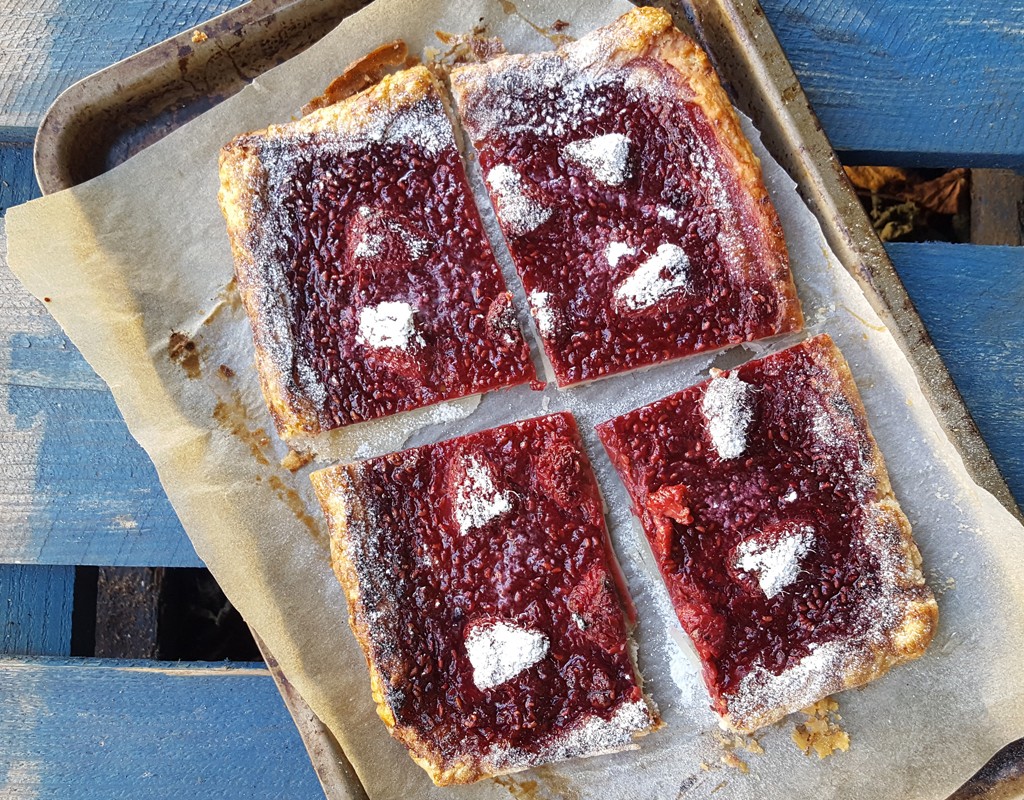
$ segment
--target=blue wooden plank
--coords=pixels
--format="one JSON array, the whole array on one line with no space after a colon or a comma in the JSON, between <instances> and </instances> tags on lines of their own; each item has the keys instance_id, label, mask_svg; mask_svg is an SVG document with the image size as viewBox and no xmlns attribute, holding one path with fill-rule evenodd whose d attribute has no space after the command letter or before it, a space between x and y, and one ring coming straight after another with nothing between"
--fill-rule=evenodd
<instances>
[{"instance_id":1,"label":"blue wooden plank","mask_svg":"<svg viewBox=\"0 0 1024 800\"><path fill-rule=\"evenodd\" d=\"M28 144L13 144L0 141L0 218L5 215L7 208L41 196L34 177L32 159L32 147Z\"/></svg>"},{"instance_id":2,"label":"blue wooden plank","mask_svg":"<svg viewBox=\"0 0 1024 800\"><path fill-rule=\"evenodd\" d=\"M122 0L116 3L96 3L83 0L0 0L0 116L0 138L31 141L42 114L59 93L77 80L157 42L206 20L239 3L234 0Z\"/></svg>"},{"instance_id":3,"label":"blue wooden plank","mask_svg":"<svg viewBox=\"0 0 1024 800\"><path fill-rule=\"evenodd\" d=\"M833 141L851 163L1011 166L1024 164L1024 124L1019 110L1024 74L1024 5L998 0L884 3L879 0L764 0L763 7ZM112 6L76 0L0 0L0 42L0 138L31 140L41 115L60 90L79 78L232 6L232 0L127 0Z\"/></svg>"},{"instance_id":4,"label":"blue wooden plank","mask_svg":"<svg viewBox=\"0 0 1024 800\"><path fill-rule=\"evenodd\" d=\"M763 8L834 146L842 153L844 163L926 166L1024 166L1024 5L1018 0L904 0L894 3L887 0L762 0Z\"/></svg>"},{"instance_id":5,"label":"blue wooden plank","mask_svg":"<svg viewBox=\"0 0 1024 800\"><path fill-rule=\"evenodd\" d=\"M0 218L0 562L51 564L90 564L120 566L197 566L201 565L161 487L151 461L128 432L108 390L37 300L24 291L6 268L2 222ZM24 179L11 181L10 192L19 202L32 192Z\"/></svg>"},{"instance_id":6,"label":"blue wooden plank","mask_svg":"<svg viewBox=\"0 0 1024 800\"><path fill-rule=\"evenodd\" d=\"M0 797L65 798L178 798L193 795L221 800L260 798L322 798L322 793L300 738L266 669L239 665L172 664L83 660L0 660L0 777Z\"/></svg>"},{"instance_id":7,"label":"blue wooden plank","mask_svg":"<svg viewBox=\"0 0 1024 800\"><path fill-rule=\"evenodd\" d=\"M34 655L65 656L70 654L74 581L74 567L0 564L0 655Z\"/></svg>"},{"instance_id":8,"label":"blue wooden plank","mask_svg":"<svg viewBox=\"0 0 1024 800\"><path fill-rule=\"evenodd\" d=\"M923 244L897 243L886 246L900 276L1019 504L1024 504L1024 326L1024 247L991 247L935 243Z\"/></svg>"}]
</instances>

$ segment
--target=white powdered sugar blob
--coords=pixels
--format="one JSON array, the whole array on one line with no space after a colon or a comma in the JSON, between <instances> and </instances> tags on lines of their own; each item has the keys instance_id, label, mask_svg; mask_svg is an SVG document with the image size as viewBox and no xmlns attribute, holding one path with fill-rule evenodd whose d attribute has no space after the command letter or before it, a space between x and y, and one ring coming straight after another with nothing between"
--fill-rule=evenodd
<instances>
[{"instance_id":1,"label":"white powdered sugar blob","mask_svg":"<svg viewBox=\"0 0 1024 800\"><path fill-rule=\"evenodd\" d=\"M486 466L473 457L467 457L465 465L465 479L457 489L454 507L454 514L461 533L466 533L511 510L511 505L508 494L498 491Z\"/></svg>"},{"instance_id":2,"label":"white powdered sugar blob","mask_svg":"<svg viewBox=\"0 0 1024 800\"><path fill-rule=\"evenodd\" d=\"M542 336L547 337L551 336L554 332L555 328L555 314L553 309L549 305L549 293L542 291L534 291L529 294L528 300L539 331Z\"/></svg>"},{"instance_id":3,"label":"white powdered sugar blob","mask_svg":"<svg viewBox=\"0 0 1024 800\"><path fill-rule=\"evenodd\" d=\"M605 255L608 263L611 267L615 268L623 257L635 255L636 249L622 242L611 241L605 248Z\"/></svg>"},{"instance_id":4,"label":"white powdered sugar blob","mask_svg":"<svg viewBox=\"0 0 1024 800\"><path fill-rule=\"evenodd\" d=\"M811 549L815 538L815 532L812 526L806 525L794 528L775 542L770 544L753 539L742 542L736 549L737 559L734 566L742 571L755 573L760 587L767 598L772 598L796 580L801 570L801 561Z\"/></svg>"},{"instance_id":5,"label":"white powdered sugar blob","mask_svg":"<svg viewBox=\"0 0 1024 800\"><path fill-rule=\"evenodd\" d=\"M670 294L686 288L688 281L689 260L682 248L673 244L661 244L655 254L643 262L614 292L614 297L627 308L634 311L649 308Z\"/></svg>"},{"instance_id":6,"label":"white powdered sugar blob","mask_svg":"<svg viewBox=\"0 0 1024 800\"><path fill-rule=\"evenodd\" d=\"M406 350L415 341L421 340L415 330L414 310L410 304L403 302L386 301L374 306L367 306L360 311L358 340L367 346L378 349L389 348Z\"/></svg>"},{"instance_id":7,"label":"white powdered sugar blob","mask_svg":"<svg viewBox=\"0 0 1024 800\"><path fill-rule=\"evenodd\" d=\"M550 218L552 211L525 194L521 176L509 165L498 165L488 172L486 179L498 202L497 214L513 235L521 236L534 230Z\"/></svg>"},{"instance_id":8,"label":"white powdered sugar blob","mask_svg":"<svg viewBox=\"0 0 1024 800\"><path fill-rule=\"evenodd\" d=\"M630 140L622 134L611 133L584 140L575 141L565 145L562 152L567 159L588 169L597 181L612 186L621 185L629 175Z\"/></svg>"},{"instance_id":9,"label":"white powdered sugar blob","mask_svg":"<svg viewBox=\"0 0 1024 800\"><path fill-rule=\"evenodd\" d=\"M796 501L798 497L798 494L795 488L790 488L788 492L782 498L783 502L787 503L791 503Z\"/></svg>"},{"instance_id":10,"label":"white powdered sugar blob","mask_svg":"<svg viewBox=\"0 0 1024 800\"><path fill-rule=\"evenodd\" d=\"M367 233L361 239L354 250L353 255L357 258L371 258L380 254L384 243L384 237L379 234Z\"/></svg>"},{"instance_id":11,"label":"white powdered sugar blob","mask_svg":"<svg viewBox=\"0 0 1024 800\"><path fill-rule=\"evenodd\" d=\"M707 422L707 430L713 444L721 459L726 460L740 457L747 448L747 430L753 418L753 411L750 400L752 387L740 379L735 372L726 377L715 377L709 383L702 399L701 408Z\"/></svg>"},{"instance_id":12,"label":"white powdered sugar blob","mask_svg":"<svg viewBox=\"0 0 1024 800\"><path fill-rule=\"evenodd\" d=\"M526 629L503 621L475 625L465 638L466 651L473 669L473 681L479 689L484 690L504 683L535 664L546 656L549 648L548 638L542 632Z\"/></svg>"},{"instance_id":13,"label":"white powdered sugar blob","mask_svg":"<svg viewBox=\"0 0 1024 800\"><path fill-rule=\"evenodd\" d=\"M678 212L674 209L668 206L662 205L657 206L657 213L660 218L670 221L674 221L678 217Z\"/></svg>"}]
</instances>

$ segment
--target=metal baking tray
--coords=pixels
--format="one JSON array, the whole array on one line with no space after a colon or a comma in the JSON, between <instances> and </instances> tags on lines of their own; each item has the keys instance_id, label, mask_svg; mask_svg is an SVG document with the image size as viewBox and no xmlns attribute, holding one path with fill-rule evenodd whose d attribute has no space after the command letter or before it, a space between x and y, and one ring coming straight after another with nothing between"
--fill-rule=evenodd
<instances>
[{"instance_id":1,"label":"metal baking tray","mask_svg":"<svg viewBox=\"0 0 1024 800\"><path fill-rule=\"evenodd\" d=\"M678 26L694 35L709 53L734 103L755 121L766 146L797 183L802 196L817 217L832 250L857 281L914 366L923 390L974 479L1020 519L1024 518L869 221L757 0L654 0L672 14ZM34 152L35 173L43 194L48 194L79 184L108 170L236 92L260 74L305 50L369 0L254 0L83 79L65 90L48 110L38 130ZM292 687L259 636L255 638L305 744L328 800L358 800L367 796L338 742ZM1001 750L952 800L1017 796L1024 772L1024 739Z\"/></svg>"}]
</instances>

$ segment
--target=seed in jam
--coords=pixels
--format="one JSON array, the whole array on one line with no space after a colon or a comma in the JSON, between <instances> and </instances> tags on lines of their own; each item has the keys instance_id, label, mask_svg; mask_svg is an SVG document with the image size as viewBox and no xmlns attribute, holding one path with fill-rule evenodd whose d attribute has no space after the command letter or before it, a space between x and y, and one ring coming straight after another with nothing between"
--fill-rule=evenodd
<instances>
[{"instance_id":1,"label":"seed in jam","mask_svg":"<svg viewBox=\"0 0 1024 800\"><path fill-rule=\"evenodd\" d=\"M491 251L469 189L449 121L433 79L422 66L390 77L375 87L295 122L240 137L226 147L222 163L222 200L235 245L236 268L252 324L265 386L282 388L267 393L283 436L297 431L315 433L468 395L535 380L536 375L502 276Z\"/></svg>"},{"instance_id":2,"label":"seed in jam","mask_svg":"<svg viewBox=\"0 0 1024 800\"><path fill-rule=\"evenodd\" d=\"M383 684L383 696L404 742L411 731L418 741L416 756L425 754L440 776L467 759L479 767L475 777L621 747L657 724L657 717L643 696L628 644L633 615L607 535L599 492L572 414L562 413L516 423L419 448L313 473L313 481L328 516L338 560L335 566L352 599L355 629L367 632L361 641Z\"/></svg>"},{"instance_id":3,"label":"seed in jam","mask_svg":"<svg viewBox=\"0 0 1024 800\"><path fill-rule=\"evenodd\" d=\"M679 357L800 329L802 320L779 223L762 182L758 165L704 54L659 10L641 9L552 53L505 56L456 68L452 74L453 97L474 144L497 217L528 296L536 326L560 387ZM654 37L649 47L636 48L636 29ZM659 57L661 51L677 54L671 64Z\"/></svg>"},{"instance_id":4,"label":"seed in jam","mask_svg":"<svg viewBox=\"0 0 1024 800\"><path fill-rule=\"evenodd\" d=\"M936 606L920 572L920 557L894 497L846 363L829 337L824 334L599 425L599 434L631 496L680 621L698 650L714 710L737 730L752 730L841 690L878 676L894 663L921 655L935 628Z\"/></svg>"}]
</instances>

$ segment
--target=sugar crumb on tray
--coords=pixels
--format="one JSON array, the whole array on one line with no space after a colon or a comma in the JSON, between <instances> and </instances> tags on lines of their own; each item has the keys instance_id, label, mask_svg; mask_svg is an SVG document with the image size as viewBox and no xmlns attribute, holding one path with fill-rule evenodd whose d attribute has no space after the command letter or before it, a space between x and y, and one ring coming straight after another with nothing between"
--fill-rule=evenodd
<instances>
[{"instance_id":1,"label":"sugar crumb on tray","mask_svg":"<svg viewBox=\"0 0 1024 800\"><path fill-rule=\"evenodd\" d=\"M807 717L806 721L797 725L792 734L793 742L808 756L813 751L821 760L838 751L847 752L850 745L850 735L839 726L842 717L838 714L839 706L833 698L826 698L800 711Z\"/></svg>"}]
</instances>

